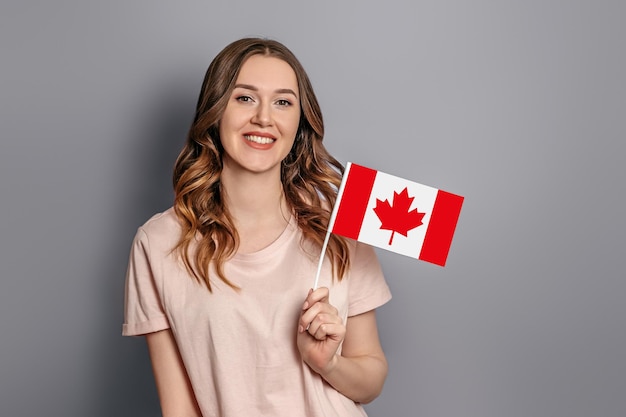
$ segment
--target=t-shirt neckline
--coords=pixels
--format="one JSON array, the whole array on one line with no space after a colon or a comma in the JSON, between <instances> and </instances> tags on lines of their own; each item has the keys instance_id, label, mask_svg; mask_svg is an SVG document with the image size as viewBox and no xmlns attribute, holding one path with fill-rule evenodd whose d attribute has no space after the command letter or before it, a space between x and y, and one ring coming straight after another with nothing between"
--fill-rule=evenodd
<instances>
[{"instance_id":1,"label":"t-shirt neckline","mask_svg":"<svg viewBox=\"0 0 626 417\"><path fill-rule=\"evenodd\" d=\"M278 253L280 248L284 245L294 236L298 229L294 215L292 214L285 228L277 238L266 247L254 252L248 253L236 253L231 260L233 261L246 262L254 262L262 259L267 260L274 253Z\"/></svg>"}]
</instances>

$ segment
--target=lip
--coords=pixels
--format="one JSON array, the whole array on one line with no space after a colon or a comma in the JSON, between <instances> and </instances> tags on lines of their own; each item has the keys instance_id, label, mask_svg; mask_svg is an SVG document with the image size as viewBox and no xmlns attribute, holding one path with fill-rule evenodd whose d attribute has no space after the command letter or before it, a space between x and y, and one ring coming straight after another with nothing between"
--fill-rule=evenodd
<instances>
[{"instance_id":1,"label":"lip","mask_svg":"<svg viewBox=\"0 0 626 417\"><path fill-rule=\"evenodd\" d=\"M267 132L253 131L243 133L242 138L245 144L249 147L253 149L264 151L271 149L277 141L277 137Z\"/></svg>"},{"instance_id":2,"label":"lip","mask_svg":"<svg viewBox=\"0 0 626 417\"><path fill-rule=\"evenodd\" d=\"M251 131L249 132L245 132L244 131L243 136L257 136L271 139L275 141L277 139L276 136L273 135L267 132Z\"/></svg>"}]
</instances>

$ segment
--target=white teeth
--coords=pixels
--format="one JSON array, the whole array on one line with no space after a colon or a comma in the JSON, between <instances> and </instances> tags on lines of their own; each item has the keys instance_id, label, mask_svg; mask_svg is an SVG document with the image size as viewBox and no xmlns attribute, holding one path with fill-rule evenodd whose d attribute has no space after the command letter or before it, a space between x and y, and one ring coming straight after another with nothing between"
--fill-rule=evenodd
<instances>
[{"instance_id":1,"label":"white teeth","mask_svg":"<svg viewBox=\"0 0 626 417\"><path fill-rule=\"evenodd\" d=\"M268 144L274 142L274 139L259 136L251 135L245 135L246 140L254 142L260 144Z\"/></svg>"}]
</instances>

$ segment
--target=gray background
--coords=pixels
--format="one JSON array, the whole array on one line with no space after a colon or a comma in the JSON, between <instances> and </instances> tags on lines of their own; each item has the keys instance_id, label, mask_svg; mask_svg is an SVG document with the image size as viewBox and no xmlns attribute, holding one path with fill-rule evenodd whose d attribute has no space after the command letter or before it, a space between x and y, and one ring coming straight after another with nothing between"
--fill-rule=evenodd
<instances>
[{"instance_id":1,"label":"gray background","mask_svg":"<svg viewBox=\"0 0 626 417\"><path fill-rule=\"evenodd\" d=\"M383 251L379 253L395 299L379 310L380 330L391 368L383 394L367 408L371 416L475 417L626 416L626 308L625 251L626 105L625 4L619 1L423 1L345 2L251 1L220 4L204 1L3 1L0 7L0 236L0 416L155 416L158 406L144 340L121 337L123 283L130 242L139 224L171 204L170 171L183 142L206 67L215 54L230 41L246 35L265 35L282 41L296 53L308 71L324 110L328 147L344 163L349 160L467 197L445 269Z\"/></svg>"}]
</instances>

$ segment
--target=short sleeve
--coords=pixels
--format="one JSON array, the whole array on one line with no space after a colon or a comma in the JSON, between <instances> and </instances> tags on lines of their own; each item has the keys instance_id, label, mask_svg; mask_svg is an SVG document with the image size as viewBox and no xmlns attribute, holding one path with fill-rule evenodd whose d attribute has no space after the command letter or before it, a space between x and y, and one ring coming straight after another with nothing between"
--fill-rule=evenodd
<instances>
[{"instance_id":1,"label":"short sleeve","mask_svg":"<svg viewBox=\"0 0 626 417\"><path fill-rule=\"evenodd\" d=\"M126 278L124 314L124 321L122 329L122 336L135 336L166 329L170 327L162 305L159 289L150 260L150 246L147 234L140 228L135 237L132 245Z\"/></svg>"},{"instance_id":2,"label":"short sleeve","mask_svg":"<svg viewBox=\"0 0 626 417\"><path fill-rule=\"evenodd\" d=\"M381 306L391 299L391 292L386 282L379 262L376 254L372 246L357 242L350 270L350 279L348 316L353 316L367 312Z\"/></svg>"}]
</instances>

